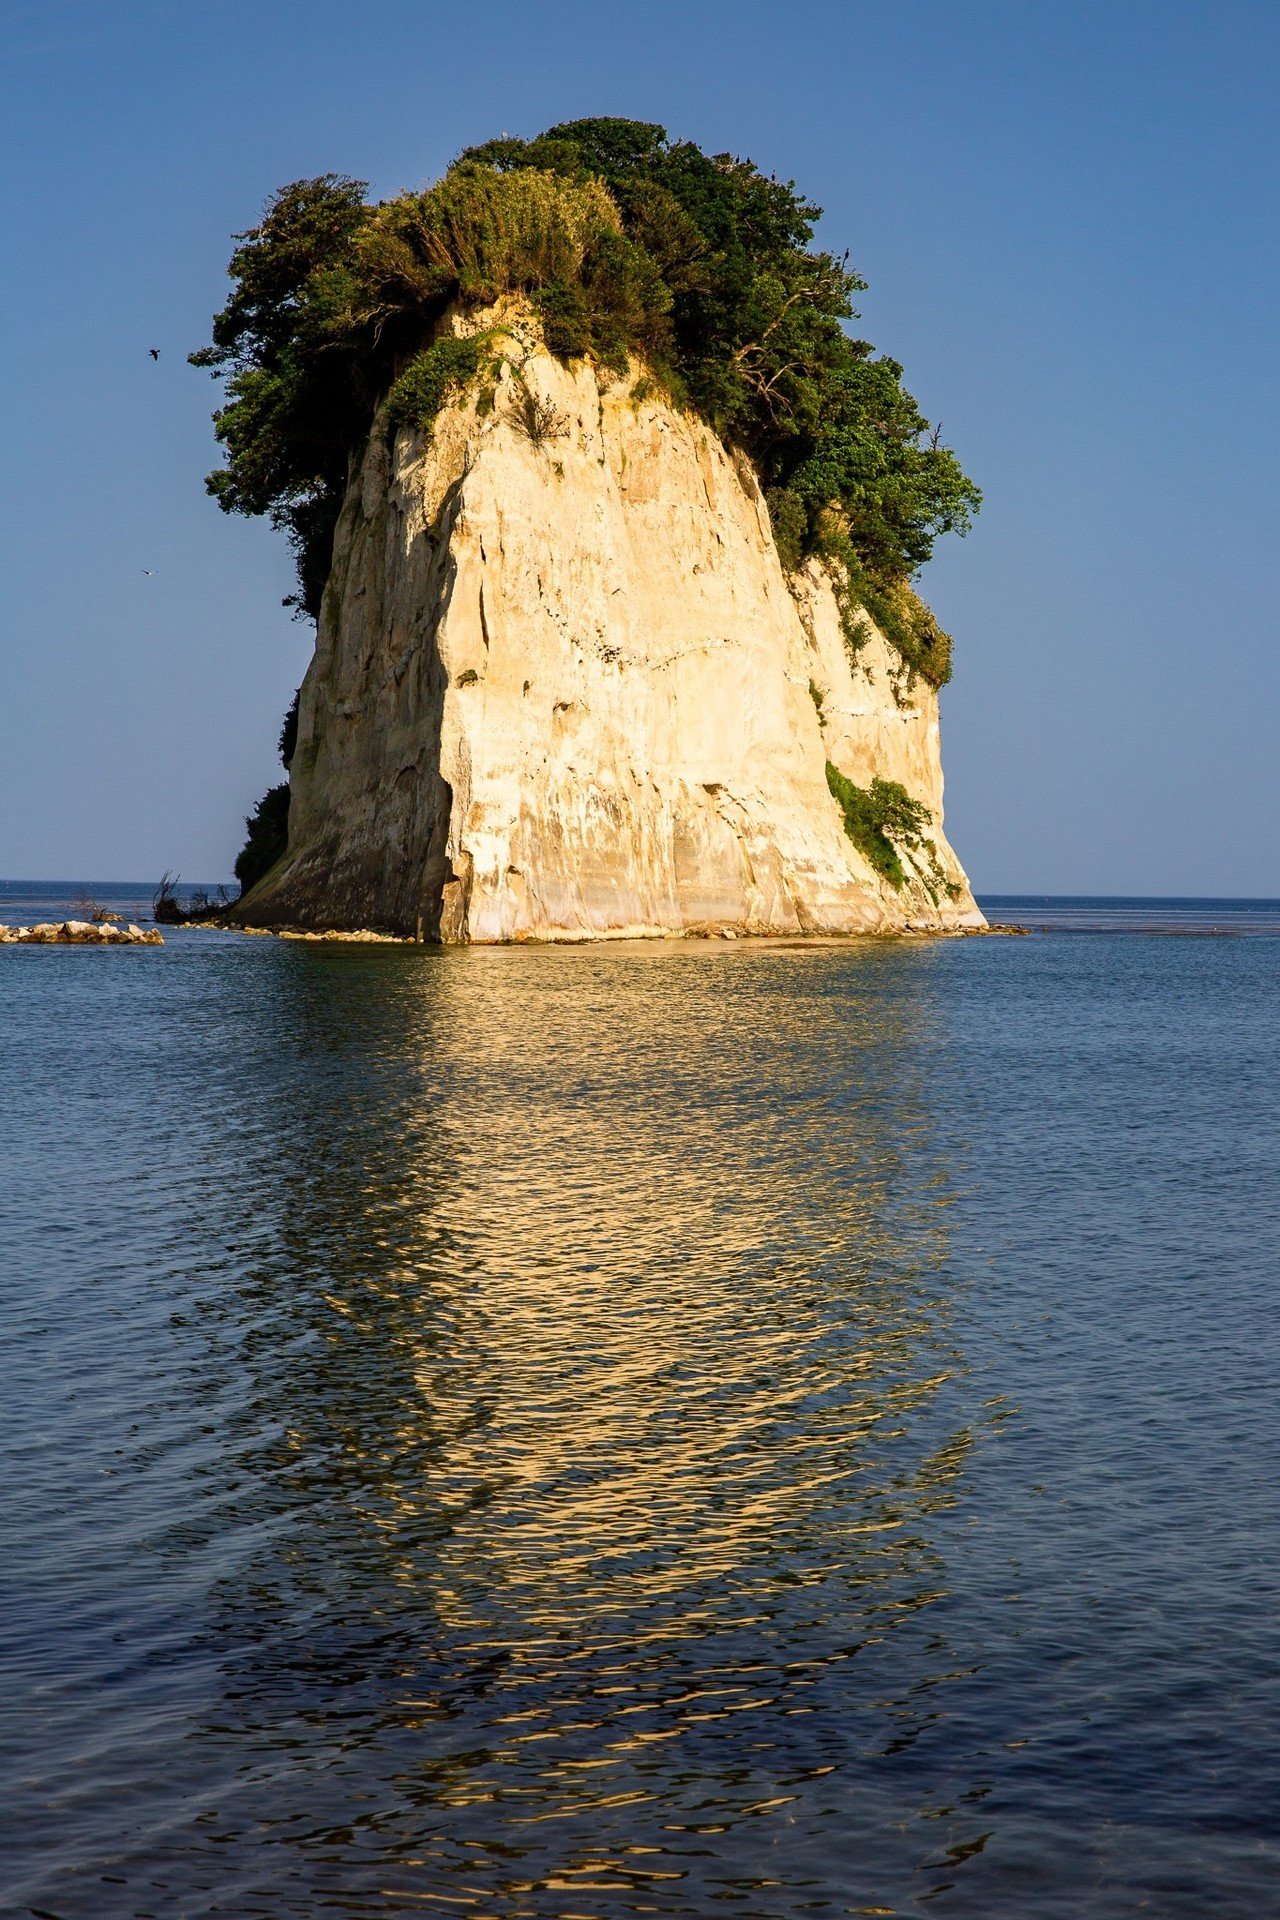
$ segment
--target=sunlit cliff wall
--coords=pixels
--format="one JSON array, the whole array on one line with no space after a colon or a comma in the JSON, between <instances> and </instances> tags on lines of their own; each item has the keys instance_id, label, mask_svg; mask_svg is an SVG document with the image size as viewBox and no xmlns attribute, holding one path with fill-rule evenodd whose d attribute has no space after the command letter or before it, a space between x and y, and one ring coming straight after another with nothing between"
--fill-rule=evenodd
<instances>
[{"instance_id":1,"label":"sunlit cliff wall","mask_svg":"<svg viewBox=\"0 0 1280 1920\"><path fill-rule=\"evenodd\" d=\"M343 506L313 661L302 688L287 853L239 909L251 924L383 928L450 940L495 941L709 930L783 934L982 924L962 869L944 838L937 696L875 631L851 654L827 574L815 563L787 581L753 472L696 419L583 361L564 367L511 310L501 374L442 409L430 434L376 424ZM828 761L861 786L892 779L929 808L936 858L906 856L907 885L881 880L851 842L826 777ZM548 421L540 443L520 428L521 379Z\"/></svg>"}]
</instances>

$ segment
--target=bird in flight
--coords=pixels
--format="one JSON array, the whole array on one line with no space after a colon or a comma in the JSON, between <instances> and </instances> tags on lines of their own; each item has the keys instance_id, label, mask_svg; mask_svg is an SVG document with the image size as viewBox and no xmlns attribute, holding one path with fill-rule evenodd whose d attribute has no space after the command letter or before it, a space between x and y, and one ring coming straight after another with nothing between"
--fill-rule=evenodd
<instances>
[{"instance_id":1,"label":"bird in flight","mask_svg":"<svg viewBox=\"0 0 1280 1920\"><path fill-rule=\"evenodd\" d=\"M147 577L155 577L155 570L146 569L142 569L143 574Z\"/></svg>"},{"instance_id":2,"label":"bird in flight","mask_svg":"<svg viewBox=\"0 0 1280 1920\"><path fill-rule=\"evenodd\" d=\"M150 357L152 357L153 361L158 361L160 354L160 350L153 347L154 348L149 349Z\"/></svg>"}]
</instances>

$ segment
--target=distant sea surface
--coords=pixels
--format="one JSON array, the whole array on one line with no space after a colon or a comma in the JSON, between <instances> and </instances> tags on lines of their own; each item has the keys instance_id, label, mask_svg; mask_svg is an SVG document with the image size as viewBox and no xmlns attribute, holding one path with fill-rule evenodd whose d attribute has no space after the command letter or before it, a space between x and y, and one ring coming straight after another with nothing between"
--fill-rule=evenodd
<instances>
[{"instance_id":1,"label":"distant sea surface","mask_svg":"<svg viewBox=\"0 0 1280 1920\"><path fill-rule=\"evenodd\" d=\"M1280 901L1243 899L1197 899L1088 896L983 895L978 902L992 925L1018 924L1038 932L1060 932L1238 936L1249 934L1280 935Z\"/></svg>"},{"instance_id":2,"label":"distant sea surface","mask_svg":"<svg viewBox=\"0 0 1280 1920\"><path fill-rule=\"evenodd\" d=\"M1031 939L681 942L469 950L311 945L178 928L161 948L0 948L0 1906L58 1920L366 1920L435 1913L489 1920L950 1914L969 1920L1260 1920L1280 1914L1280 1490L1275 1469L1280 1348L1280 902L997 899L983 905ZM0 921L66 916L77 887L0 885ZM151 886L89 888L137 917Z\"/></svg>"}]
</instances>

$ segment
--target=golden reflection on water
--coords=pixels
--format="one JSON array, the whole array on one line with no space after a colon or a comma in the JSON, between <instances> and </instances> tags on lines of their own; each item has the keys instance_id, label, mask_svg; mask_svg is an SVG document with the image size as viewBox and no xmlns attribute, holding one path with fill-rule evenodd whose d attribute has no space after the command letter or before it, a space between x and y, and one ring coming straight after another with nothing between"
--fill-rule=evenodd
<instances>
[{"instance_id":1,"label":"golden reflection on water","mask_svg":"<svg viewBox=\"0 0 1280 1920\"><path fill-rule=\"evenodd\" d=\"M544 1914L572 1887L579 1912L666 1911L735 1887L768 1904L769 1875L836 1843L827 1822L852 1771L867 1778L867 1823L876 1821L875 1758L904 1750L930 1721L954 1659L929 1617L948 1589L930 1518L958 1497L973 1439L948 1326L948 1215L955 1183L930 1124L933 1028L926 960L910 949L759 946L724 953L681 947L356 956L289 951L275 978L277 1037L297 1064L270 1129L280 1165L258 1217L236 1325L257 1474L274 1481L277 1521L219 1596L228 1695L216 1733L270 1751L332 1715L343 1765L308 1783L312 1816L301 1839L288 1792L259 1816L347 1887L364 1887L360 1834L377 1835L379 1897Z\"/></svg>"}]
</instances>

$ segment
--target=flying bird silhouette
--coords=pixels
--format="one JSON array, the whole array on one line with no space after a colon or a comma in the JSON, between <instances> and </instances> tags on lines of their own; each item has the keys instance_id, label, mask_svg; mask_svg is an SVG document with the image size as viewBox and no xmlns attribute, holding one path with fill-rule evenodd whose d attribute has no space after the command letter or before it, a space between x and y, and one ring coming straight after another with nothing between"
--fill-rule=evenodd
<instances>
[{"instance_id":1,"label":"flying bird silhouette","mask_svg":"<svg viewBox=\"0 0 1280 1920\"><path fill-rule=\"evenodd\" d=\"M155 577L155 570L146 569L142 569L143 574L147 577Z\"/></svg>"},{"instance_id":2,"label":"flying bird silhouette","mask_svg":"<svg viewBox=\"0 0 1280 1920\"><path fill-rule=\"evenodd\" d=\"M160 354L160 350L156 349L154 348L149 349L150 357L152 357L153 361L158 361Z\"/></svg>"}]
</instances>

